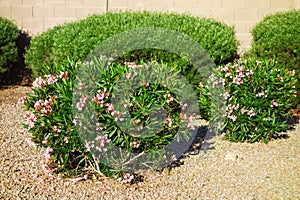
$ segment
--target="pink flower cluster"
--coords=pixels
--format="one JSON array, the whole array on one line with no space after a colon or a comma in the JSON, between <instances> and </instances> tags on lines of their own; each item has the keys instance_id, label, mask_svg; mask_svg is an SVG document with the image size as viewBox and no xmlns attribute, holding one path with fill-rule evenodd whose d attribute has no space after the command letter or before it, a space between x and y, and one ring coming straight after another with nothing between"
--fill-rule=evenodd
<instances>
[{"instance_id":1,"label":"pink flower cluster","mask_svg":"<svg viewBox=\"0 0 300 200\"><path fill-rule=\"evenodd\" d=\"M168 127L171 127L173 123L173 122L172 118L168 117L167 119L167 123Z\"/></svg>"},{"instance_id":2,"label":"pink flower cluster","mask_svg":"<svg viewBox=\"0 0 300 200\"><path fill-rule=\"evenodd\" d=\"M278 105L273 99L271 102L271 105L269 106L273 107L276 106L274 107L278 107Z\"/></svg>"},{"instance_id":3,"label":"pink flower cluster","mask_svg":"<svg viewBox=\"0 0 300 200\"><path fill-rule=\"evenodd\" d=\"M252 117L256 115L254 111L252 110L241 109L241 113L243 114L247 113L250 117Z\"/></svg>"},{"instance_id":4,"label":"pink flower cluster","mask_svg":"<svg viewBox=\"0 0 300 200\"><path fill-rule=\"evenodd\" d=\"M131 173L126 173L123 178L123 181L122 179L118 179L120 182L122 180L123 183L131 183L134 178L134 175L129 174Z\"/></svg>"},{"instance_id":5,"label":"pink flower cluster","mask_svg":"<svg viewBox=\"0 0 300 200\"><path fill-rule=\"evenodd\" d=\"M54 151L53 148L49 147L47 147L45 151L45 160L47 164L51 159L51 155Z\"/></svg>"},{"instance_id":6,"label":"pink flower cluster","mask_svg":"<svg viewBox=\"0 0 300 200\"><path fill-rule=\"evenodd\" d=\"M195 130L195 128L192 124L193 118L193 116L187 116L186 114L180 113L180 116L181 122L186 122L187 123L187 127L191 130Z\"/></svg>"},{"instance_id":7,"label":"pink flower cluster","mask_svg":"<svg viewBox=\"0 0 300 200\"><path fill-rule=\"evenodd\" d=\"M48 85L56 83L58 81L57 76L55 76L51 74L43 76L47 79L46 82L40 77L36 78L34 82L33 83L33 87L36 88L40 88L45 87L48 83ZM64 78L68 79L69 78L68 73L69 72L60 72L59 78Z\"/></svg>"},{"instance_id":8,"label":"pink flower cluster","mask_svg":"<svg viewBox=\"0 0 300 200\"><path fill-rule=\"evenodd\" d=\"M286 68L286 73L287 71L290 75L295 76L295 70L291 70L291 71L287 69Z\"/></svg>"},{"instance_id":9,"label":"pink flower cluster","mask_svg":"<svg viewBox=\"0 0 300 200\"><path fill-rule=\"evenodd\" d=\"M262 98L263 97L267 97L267 95L263 92L256 94L256 97Z\"/></svg>"},{"instance_id":10,"label":"pink flower cluster","mask_svg":"<svg viewBox=\"0 0 300 200\"><path fill-rule=\"evenodd\" d=\"M22 105L21 106L26 104L27 100L27 96L25 96L18 99L18 105Z\"/></svg>"},{"instance_id":11,"label":"pink flower cluster","mask_svg":"<svg viewBox=\"0 0 300 200\"><path fill-rule=\"evenodd\" d=\"M56 125L53 126L53 131L55 131L57 133L61 132L61 127Z\"/></svg>"},{"instance_id":12,"label":"pink flower cluster","mask_svg":"<svg viewBox=\"0 0 300 200\"><path fill-rule=\"evenodd\" d=\"M37 115L33 113L26 113L25 115L27 118L26 124L28 125L28 130L29 130L34 127L36 122L37 122Z\"/></svg>"},{"instance_id":13,"label":"pink flower cluster","mask_svg":"<svg viewBox=\"0 0 300 200\"><path fill-rule=\"evenodd\" d=\"M233 83L239 85L243 84L243 78L247 77L245 76L250 77L252 74L253 76L253 70L250 70L246 71L245 66L233 65L229 66L225 66L225 67L220 69L220 71L224 72L226 78L233 78ZM234 69L236 70L236 72L237 76L233 77L233 75L232 71L229 70Z\"/></svg>"},{"instance_id":14,"label":"pink flower cluster","mask_svg":"<svg viewBox=\"0 0 300 200\"><path fill-rule=\"evenodd\" d=\"M38 77L38 79L37 77L33 83L33 87L36 88L41 88L46 86L46 82L40 77Z\"/></svg>"},{"instance_id":15,"label":"pink flower cluster","mask_svg":"<svg viewBox=\"0 0 300 200\"><path fill-rule=\"evenodd\" d=\"M107 150L107 148L105 148L106 144L110 142L112 140L108 139L108 137L106 133L105 135L99 136L96 137L95 140L98 144L96 147L97 150L101 152L104 152L102 151L106 152Z\"/></svg>"},{"instance_id":16,"label":"pink flower cluster","mask_svg":"<svg viewBox=\"0 0 300 200\"><path fill-rule=\"evenodd\" d=\"M115 110L115 109L112 103L107 103L105 104L104 104L107 108L106 112L111 114L114 118L114 119L116 122L119 121L124 121L124 118L121 117L125 114L126 114L126 112L122 112Z\"/></svg>"},{"instance_id":17,"label":"pink flower cluster","mask_svg":"<svg viewBox=\"0 0 300 200\"><path fill-rule=\"evenodd\" d=\"M88 96L86 96L82 95L82 96L79 100L79 102L77 102L76 107L78 110L82 110L88 100Z\"/></svg>"},{"instance_id":18,"label":"pink flower cluster","mask_svg":"<svg viewBox=\"0 0 300 200\"><path fill-rule=\"evenodd\" d=\"M134 148L138 148L140 145L139 141L133 141L135 142L130 142L130 146L132 146Z\"/></svg>"},{"instance_id":19,"label":"pink flower cluster","mask_svg":"<svg viewBox=\"0 0 300 200\"><path fill-rule=\"evenodd\" d=\"M129 67L129 68L133 70L142 68L144 66L142 65L137 65L133 62L125 62L123 63Z\"/></svg>"},{"instance_id":20,"label":"pink flower cluster","mask_svg":"<svg viewBox=\"0 0 300 200\"><path fill-rule=\"evenodd\" d=\"M103 106L104 108L104 100L108 98L109 95L107 93L107 88L104 88L103 92L102 90L97 90L97 93L93 100L98 104L100 104L102 108Z\"/></svg>"},{"instance_id":21,"label":"pink flower cluster","mask_svg":"<svg viewBox=\"0 0 300 200\"><path fill-rule=\"evenodd\" d=\"M58 98L57 96L53 96L48 99L50 100L44 100L46 101L40 100L36 101L34 107L36 110L41 112L41 114L50 114L52 111L52 106L54 102L54 99Z\"/></svg>"},{"instance_id":22,"label":"pink flower cluster","mask_svg":"<svg viewBox=\"0 0 300 200\"><path fill-rule=\"evenodd\" d=\"M45 75L45 77L47 80L48 85L55 84L53 83L57 82L57 78L54 76L50 74L51 75Z\"/></svg>"},{"instance_id":23,"label":"pink flower cluster","mask_svg":"<svg viewBox=\"0 0 300 200\"><path fill-rule=\"evenodd\" d=\"M169 94L168 93L167 102L167 103L171 103L170 102L174 101L174 98Z\"/></svg>"},{"instance_id":24,"label":"pink flower cluster","mask_svg":"<svg viewBox=\"0 0 300 200\"><path fill-rule=\"evenodd\" d=\"M223 94L222 95L226 101L230 96L231 95L227 92Z\"/></svg>"},{"instance_id":25,"label":"pink flower cluster","mask_svg":"<svg viewBox=\"0 0 300 200\"><path fill-rule=\"evenodd\" d=\"M231 115L233 111L238 109L240 106L239 104L235 105L233 104L229 104L226 109L225 112L225 116L226 116L230 119L235 122L237 120L237 116L233 115Z\"/></svg>"}]
</instances>

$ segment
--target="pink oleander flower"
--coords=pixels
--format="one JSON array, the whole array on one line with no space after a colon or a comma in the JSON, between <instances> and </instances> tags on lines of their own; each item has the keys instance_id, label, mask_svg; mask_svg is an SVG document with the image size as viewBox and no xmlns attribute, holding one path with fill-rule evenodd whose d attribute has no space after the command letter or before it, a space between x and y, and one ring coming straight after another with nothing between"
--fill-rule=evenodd
<instances>
[{"instance_id":1,"label":"pink oleander flower","mask_svg":"<svg viewBox=\"0 0 300 200\"><path fill-rule=\"evenodd\" d=\"M25 140L28 144L30 146L35 146L35 144L32 139L33 138L28 137L26 138L25 139Z\"/></svg>"},{"instance_id":2,"label":"pink oleander flower","mask_svg":"<svg viewBox=\"0 0 300 200\"><path fill-rule=\"evenodd\" d=\"M237 120L237 116L228 116L228 118L235 122Z\"/></svg>"},{"instance_id":3,"label":"pink oleander flower","mask_svg":"<svg viewBox=\"0 0 300 200\"><path fill-rule=\"evenodd\" d=\"M51 153L55 152L54 151L53 148L49 147L47 147L45 151L45 160L47 164L50 160L51 158Z\"/></svg>"},{"instance_id":4,"label":"pink oleander flower","mask_svg":"<svg viewBox=\"0 0 300 200\"><path fill-rule=\"evenodd\" d=\"M35 126L35 122L37 122L37 116L35 114L31 113L29 114L27 114L27 120L28 130L34 127Z\"/></svg>"},{"instance_id":5,"label":"pink oleander flower","mask_svg":"<svg viewBox=\"0 0 300 200\"><path fill-rule=\"evenodd\" d=\"M147 87L151 84L148 82L143 82L142 85L143 87Z\"/></svg>"},{"instance_id":6,"label":"pink oleander flower","mask_svg":"<svg viewBox=\"0 0 300 200\"><path fill-rule=\"evenodd\" d=\"M79 86L80 89L83 90L87 88L87 87L84 83L80 83Z\"/></svg>"},{"instance_id":7,"label":"pink oleander flower","mask_svg":"<svg viewBox=\"0 0 300 200\"><path fill-rule=\"evenodd\" d=\"M232 78L232 73L229 72L225 74L225 77L228 77Z\"/></svg>"},{"instance_id":8,"label":"pink oleander flower","mask_svg":"<svg viewBox=\"0 0 300 200\"><path fill-rule=\"evenodd\" d=\"M240 78L236 77L233 78L233 83L239 85L241 85L243 82L244 81Z\"/></svg>"},{"instance_id":9,"label":"pink oleander flower","mask_svg":"<svg viewBox=\"0 0 300 200\"><path fill-rule=\"evenodd\" d=\"M21 105L22 106L26 104L27 100L27 96L25 96L18 99L18 105Z\"/></svg>"},{"instance_id":10,"label":"pink oleander flower","mask_svg":"<svg viewBox=\"0 0 300 200\"><path fill-rule=\"evenodd\" d=\"M103 106L104 100L105 99L109 98L108 97L107 93L106 95L107 88L104 88L104 91L100 90L96 91L98 92L94 98L94 101L99 104L102 104Z\"/></svg>"},{"instance_id":11,"label":"pink oleander flower","mask_svg":"<svg viewBox=\"0 0 300 200\"><path fill-rule=\"evenodd\" d=\"M139 132L143 130L144 128L143 123L142 125L138 127L137 131Z\"/></svg>"},{"instance_id":12,"label":"pink oleander flower","mask_svg":"<svg viewBox=\"0 0 300 200\"><path fill-rule=\"evenodd\" d=\"M46 163L42 162L41 165L42 163L42 169L44 172L51 173L51 172L53 168Z\"/></svg>"},{"instance_id":13,"label":"pink oleander flower","mask_svg":"<svg viewBox=\"0 0 300 200\"><path fill-rule=\"evenodd\" d=\"M227 100L230 96L231 95L227 92L223 94L222 94L225 100Z\"/></svg>"},{"instance_id":14,"label":"pink oleander flower","mask_svg":"<svg viewBox=\"0 0 300 200\"><path fill-rule=\"evenodd\" d=\"M278 107L278 104L273 100L272 99L271 106L271 107L275 107L273 106Z\"/></svg>"},{"instance_id":15,"label":"pink oleander flower","mask_svg":"<svg viewBox=\"0 0 300 200\"><path fill-rule=\"evenodd\" d=\"M238 66L237 72L240 73L242 72L242 74L245 70L245 66L240 66L239 68Z\"/></svg>"},{"instance_id":16,"label":"pink oleander flower","mask_svg":"<svg viewBox=\"0 0 300 200\"><path fill-rule=\"evenodd\" d=\"M257 60L256 59L256 64L257 66L261 66L262 64L262 62Z\"/></svg>"},{"instance_id":17,"label":"pink oleander flower","mask_svg":"<svg viewBox=\"0 0 300 200\"><path fill-rule=\"evenodd\" d=\"M86 96L82 95L82 96L79 100L79 102L77 102L76 107L78 110L82 110L85 104L88 100L88 96Z\"/></svg>"},{"instance_id":18,"label":"pink oleander flower","mask_svg":"<svg viewBox=\"0 0 300 200\"><path fill-rule=\"evenodd\" d=\"M44 80L40 77L38 77L38 79L37 77L33 83L33 87L36 88L41 88L46 86L46 84Z\"/></svg>"},{"instance_id":19,"label":"pink oleander flower","mask_svg":"<svg viewBox=\"0 0 300 200\"><path fill-rule=\"evenodd\" d=\"M107 108L107 112L111 112L115 110L114 106L110 103L108 103L106 104Z\"/></svg>"},{"instance_id":20,"label":"pink oleander flower","mask_svg":"<svg viewBox=\"0 0 300 200\"><path fill-rule=\"evenodd\" d=\"M134 125L136 125L140 123L142 121L139 119L135 119L137 120L133 120L132 123Z\"/></svg>"},{"instance_id":21,"label":"pink oleander flower","mask_svg":"<svg viewBox=\"0 0 300 200\"><path fill-rule=\"evenodd\" d=\"M184 103L183 107L182 105L182 110L185 110L188 105L187 103Z\"/></svg>"},{"instance_id":22,"label":"pink oleander flower","mask_svg":"<svg viewBox=\"0 0 300 200\"><path fill-rule=\"evenodd\" d=\"M132 141L134 142L130 142L130 146L132 146L134 148L138 148L140 145L139 141Z\"/></svg>"},{"instance_id":23,"label":"pink oleander flower","mask_svg":"<svg viewBox=\"0 0 300 200\"><path fill-rule=\"evenodd\" d=\"M181 121L183 121L187 119L187 115L182 113L180 113L180 117Z\"/></svg>"},{"instance_id":24,"label":"pink oleander flower","mask_svg":"<svg viewBox=\"0 0 300 200\"><path fill-rule=\"evenodd\" d=\"M257 94L256 93L256 97L262 98L260 97L266 97L267 95L266 96L264 92L262 92Z\"/></svg>"},{"instance_id":25,"label":"pink oleander flower","mask_svg":"<svg viewBox=\"0 0 300 200\"><path fill-rule=\"evenodd\" d=\"M204 88L204 86L202 82L200 82L199 85L201 88Z\"/></svg>"},{"instance_id":26,"label":"pink oleander flower","mask_svg":"<svg viewBox=\"0 0 300 200\"><path fill-rule=\"evenodd\" d=\"M35 102L34 107L36 110L40 111L43 107L43 101L41 100L39 100Z\"/></svg>"},{"instance_id":27,"label":"pink oleander flower","mask_svg":"<svg viewBox=\"0 0 300 200\"><path fill-rule=\"evenodd\" d=\"M168 93L167 103L169 103L173 101L175 99L169 94Z\"/></svg>"},{"instance_id":28,"label":"pink oleander flower","mask_svg":"<svg viewBox=\"0 0 300 200\"><path fill-rule=\"evenodd\" d=\"M226 72L230 71L229 70L229 68L227 67L225 67L221 69L221 71Z\"/></svg>"},{"instance_id":29,"label":"pink oleander flower","mask_svg":"<svg viewBox=\"0 0 300 200\"><path fill-rule=\"evenodd\" d=\"M255 116L256 115L254 111L253 110L249 110L251 111L248 111L248 115L251 117Z\"/></svg>"},{"instance_id":30,"label":"pink oleander flower","mask_svg":"<svg viewBox=\"0 0 300 200\"><path fill-rule=\"evenodd\" d=\"M106 152L107 150L107 148L105 148L105 145L111 141L110 138L109 140L107 134L104 135L100 136L98 136L94 139L98 142L98 145L96 147L97 150L101 152L104 152L102 151Z\"/></svg>"},{"instance_id":31,"label":"pink oleander flower","mask_svg":"<svg viewBox=\"0 0 300 200\"><path fill-rule=\"evenodd\" d=\"M141 68L144 66L142 65L137 65L133 62L125 62L124 64L128 65L129 68L134 70L137 69Z\"/></svg>"},{"instance_id":32,"label":"pink oleander flower","mask_svg":"<svg viewBox=\"0 0 300 200\"><path fill-rule=\"evenodd\" d=\"M277 75L279 81L281 82L285 81L284 80L282 76Z\"/></svg>"},{"instance_id":33,"label":"pink oleander flower","mask_svg":"<svg viewBox=\"0 0 300 200\"><path fill-rule=\"evenodd\" d=\"M91 148L94 148L94 143L96 142L92 141L86 141L86 145L85 145L88 151L91 151Z\"/></svg>"},{"instance_id":34,"label":"pink oleander flower","mask_svg":"<svg viewBox=\"0 0 300 200\"><path fill-rule=\"evenodd\" d=\"M122 182L125 183L131 183L132 179L133 180L134 177L135 176L128 173L126 173L123 178Z\"/></svg>"},{"instance_id":35,"label":"pink oleander flower","mask_svg":"<svg viewBox=\"0 0 300 200\"><path fill-rule=\"evenodd\" d=\"M244 78L245 76L244 72L239 72L239 76L240 78Z\"/></svg>"},{"instance_id":36,"label":"pink oleander flower","mask_svg":"<svg viewBox=\"0 0 300 200\"><path fill-rule=\"evenodd\" d=\"M167 120L168 126L171 127L173 122L172 119L168 117Z\"/></svg>"},{"instance_id":37,"label":"pink oleander flower","mask_svg":"<svg viewBox=\"0 0 300 200\"><path fill-rule=\"evenodd\" d=\"M191 130L195 130L195 127L190 123L188 123L187 127Z\"/></svg>"},{"instance_id":38,"label":"pink oleander flower","mask_svg":"<svg viewBox=\"0 0 300 200\"><path fill-rule=\"evenodd\" d=\"M57 83L57 81L56 77L50 74L51 75L45 75L45 77L47 78L47 82L50 86L50 84L54 84L56 81Z\"/></svg>"},{"instance_id":39,"label":"pink oleander flower","mask_svg":"<svg viewBox=\"0 0 300 200\"><path fill-rule=\"evenodd\" d=\"M242 108L241 111L242 114L244 114L248 112L248 110Z\"/></svg>"},{"instance_id":40,"label":"pink oleander flower","mask_svg":"<svg viewBox=\"0 0 300 200\"><path fill-rule=\"evenodd\" d=\"M68 73L69 72L60 72L60 73L59 77L62 78L68 79L69 78Z\"/></svg>"},{"instance_id":41,"label":"pink oleander flower","mask_svg":"<svg viewBox=\"0 0 300 200\"><path fill-rule=\"evenodd\" d=\"M293 91L291 91L290 94L291 94L295 97L297 97L297 92Z\"/></svg>"},{"instance_id":42,"label":"pink oleander flower","mask_svg":"<svg viewBox=\"0 0 300 200\"><path fill-rule=\"evenodd\" d=\"M249 78L252 74L253 76L253 70L248 71L246 74Z\"/></svg>"},{"instance_id":43,"label":"pink oleander flower","mask_svg":"<svg viewBox=\"0 0 300 200\"><path fill-rule=\"evenodd\" d=\"M61 127L60 127L56 125L54 125L53 128L54 131L58 133L61 132Z\"/></svg>"}]
</instances>

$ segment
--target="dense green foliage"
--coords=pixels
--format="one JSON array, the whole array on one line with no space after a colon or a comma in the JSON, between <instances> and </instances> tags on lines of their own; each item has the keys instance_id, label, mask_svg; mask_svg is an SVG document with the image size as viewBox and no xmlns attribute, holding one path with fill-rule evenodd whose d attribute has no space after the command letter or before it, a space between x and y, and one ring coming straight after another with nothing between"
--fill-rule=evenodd
<instances>
[{"instance_id":1,"label":"dense green foliage","mask_svg":"<svg viewBox=\"0 0 300 200\"><path fill-rule=\"evenodd\" d=\"M16 41L18 37L19 33L17 26L12 22L7 19L0 17L0 74L8 70L12 63L16 61L17 61L18 54L18 50L16 45Z\"/></svg>"},{"instance_id":2,"label":"dense green foliage","mask_svg":"<svg viewBox=\"0 0 300 200\"><path fill-rule=\"evenodd\" d=\"M294 11L281 12L267 16L252 29L253 41L251 50L248 54L258 57L258 59L276 59L279 64L283 64L289 68L296 70L296 76L299 80L300 76L300 28L300 10L292 10ZM295 99L294 106L299 106L300 109L299 100ZM300 84L298 81L297 87L297 91L300 92Z\"/></svg>"},{"instance_id":3,"label":"dense green foliage","mask_svg":"<svg viewBox=\"0 0 300 200\"><path fill-rule=\"evenodd\" d=\"M27 66L32 69L35 77L42 75L42 65L47 63L50 67L53 64L60 64L69 57L74 60L81 61L85 60L86 56L98 45L102 42L115 35L132 29L144 27L154 27L177 31L184 34L200 44L206 50L216 64L224 64L234 59L237 53L237 47L238 43L235 36L233 27L230 27L223 23L210 19L193 17L188 15L146 12L122 12L118 13L106 13L102 15L94 15L82 20L59 26L49 30L32 40L31 45L25 56ZM121 63L125 61L137 61L162 60L166 62L173 62L179 56L162 50L145 49L132 52L127 52L127 54L123 55Z\"/></svg>"},{"instance_id":4,"label":"dense green foliage","mask_svg":"<svg viewBox=\"0 0 300 200\"><path fill-rule=\"evenodd\" d=\"M295 76L295 70L288 70L286 67L271 60L257 61L253 58L248 60L238 60L223 67L218 70L220 79L212 78L208 87L198 87L201 92L210 96L209 91L217 87L224 86L223 96L227 106L224 112L224 123L220 126L223 133L229 141L246 141L251 142L262 141L266 142L275 137L283 131L286 131L288 126L287 122L292 104L293 99L297 96L295 85L297 80Z\"/></svg>"},{"instance_id":5,"label":"dense green foliage","mask_svg":"<svg viewBox=\"0 0 300 200\"><path fill-rule=\"evenodd\" d=\"M43 165L45 170L51 172L59 172L78 173L86 167L92 167L97 171L106 175L119 174L129 170L126 166L116 166L118 162L124 162L123 157L118 159L118 154L109 155L115 159L106 158L105 152L116 146L125 151L124 155L132 152L138 155L138 163L131 164L131 172L149 165L164 165L163 155L167 157L167 163L171 158L176 153L160 151L164 146L169 144L176 137L179 143L184 146L180 139L189 137L189 132L197 129L190 123L194 114L191 110L192 106L185 103L191 101L191 97L185 93L190 93L181 80L177 78L178 72L164 64L157 63L136 65L132 63L128 64L112 64L104 70L103 60L97 60L95 65L82 64L71 62L58 66L44 67L43 72L48 75L37 78L33 83L32 93L19 100L27 111L27 120L24 126L31 134L31 140L45 151L45 157ZM152 77L156 77L158 73L161 78L156 81L148 82ZM138 83L136 88L129 87L132 82ZM98 78L92 74L100 74ZM150 155L142 156L145 152ZM155 158L154 164L151 159ZM183 99L178 99L179 95ZM198 106L196 102L194 108ZM126 160L134 159L130 157ZM161 106L162 110L157 106Z\"/></svg>"}]
</instances>

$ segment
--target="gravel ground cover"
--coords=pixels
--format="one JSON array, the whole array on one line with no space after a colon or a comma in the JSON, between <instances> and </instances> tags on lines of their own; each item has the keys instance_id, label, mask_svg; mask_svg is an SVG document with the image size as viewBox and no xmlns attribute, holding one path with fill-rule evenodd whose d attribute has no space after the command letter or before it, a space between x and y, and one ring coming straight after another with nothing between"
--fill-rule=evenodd
<instances>
[{"instance_id":1,"label":"gravel ground cover","mask_svg":"<svg viewBox=\"0 0 300 200\"><path fill-rule=\"evenodd\" d=\"M213 199L289 199L293 200L300 199L300 125L298 120L293 129L286 133L284 137L272 141L267 144L261 143L233 143L217 138L212 150L202 151L196 155L192 155L184 159L184 164L174 168L169 171L144 173L144 181L136 184L129 185L108 178L91 176L76 183L73 179L61 179L45 174L41 168L40 161L43 155L28 145L25 139L28 133L21 125L24 121L22 109L17 104L18 98L30 91L30 87L14 86L12 87L0 87L0 199Z\"/></svg>"}]
</instances>

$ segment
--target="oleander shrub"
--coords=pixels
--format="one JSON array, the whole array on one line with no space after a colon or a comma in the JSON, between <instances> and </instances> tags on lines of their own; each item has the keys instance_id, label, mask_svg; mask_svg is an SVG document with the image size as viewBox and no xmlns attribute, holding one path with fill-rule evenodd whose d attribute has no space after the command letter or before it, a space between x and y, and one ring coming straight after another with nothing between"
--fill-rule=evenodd
<instances>
[{"instance_id":1,"label":"oleander shrub","mask_svg":"<svg viewBox=\"0 0 300 200\"><path fill-rule=\"evenodd\" d=\"M299 28L300 24L300 10L291 10L293 11L281 12L267 16L253 28L251 32L253 36L252 48L248 54L258 57L258 59L271 59L276 58L277 62L286 66L290 69L296 70L296 76L299 80L300 76L300 32ZM294 107L300 108L299 98L294 100ZM298 82L296 87L298 92L300 91L300 83Z\"/></svg>"},{"instance_id":2,"label":"oleander shrub","mask_svg":"<svg viewBox=\"0 0 300 200\"><path fill-rule=\"evenodd\" d=\"M6 71L11 67L12 63L17 61L18 55L18 51L16 43L19 33L17 26L12 22L6 18L0 17L0 74L5 72Z\"/></svg>"},{"instance_id":3,"label":"oleander shrub","mask_svg":"<svg viewBox=\"0 0 300 200\"><path fill-rule=\"evenodd\" d=\"M63 25L58 26L38 36L32 40L30 47L27 51L25 56L27 66L32 69L35 77L41 76L43 64L51 65L55 64L59 65L69 57L78 61L84 61L87 55L102 42L115 35L123 32L138 28L147 27L153 27L177 31L184 34L200 44L211 56L213 61L217 64L223 64L233 60L237 54L237 47L238 43L235 37L234 28L212 19L200 18L182 14L178 14L151 12L130 12L108 13L101 15L93 15L85 19ZM141 61L162 60L167 63L174 62L187 64L186 60L180 60L180 55L175 55L164 50L144 49L124 53L120 58L120 63ZM192 80L197 79L194 74Z\"/></svg>"},{"instance_id":4,"label":"oleander shrub","mask_svg":"<svg viewBox=\"0 0 300 200\"><path fill-rule=\"evenodd\" d=\"M271 139L277 136L282 132L287 130L288 125L287 120L290 114L293 99L297 96L297 92L295 86L297 79L295 75L295 70L289 70L287 67L272 60L265 60L259 61L253 59L245 59L237 60L222 67L217 70L220 78L212 77L206 86L199 87L200 92L208 96L208 101L211 96L210 90L216 88L225 86L222 95L226 104L226 108L223 114L224 120L220 127L223 136L232 141L244 141L251 142L262 141L267 142ZM212 119L217 122L218 120Z\"/></svg>"},{"instance_id":5,"label":"oleander shrub","mask_svg":"<svg viewBox=\"0 0 300 200\"><path fill-rule=\"evenodd\" d=\"M163 63L154 62L137 64L133 63L118 64L110 63L102 57L97 59L93 62L77 63L69 61L60 65L44 65L43 72L44 76L36 78L33 84L32 91L18 101L26 110L26 122L24 126L32 136L28 139L45 152L43 163L43 170L53 173L61 173L67 175L78 175L90 167L97 172L110 176L121 175L129 170L121 167L112 167L111 160L118 160L115 155L108 154L115 159L105 159L105 152L110 153L110 149L114 147L122 148L127 152L133 152L138 157L137 162L132 164L132 169L143 167L151 157L158 161L163 158L162 155L167 155L167 159L174 159L174 153L157 154L163 146L168 145L174 139L180 141L196 129L191 123L194 108L184 103L192 99L187 95L181 95L182 99L178 99L180 92L190 94L178 77L179 71ZM134 178L125 173L125 182ZM158 81L152 80L156 74L161 74ZM132 81L135 86L132 90L129 86ZM142 158L143 153L149 153L148 157ZM142 133L146 137L137 137ZM164 112L160 111L159 106L163 108ZM99 77L93 76L100 73Z\"/></svg>"}]
</instances>

